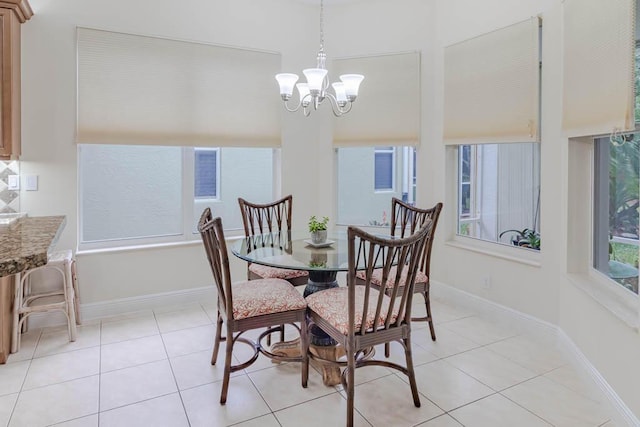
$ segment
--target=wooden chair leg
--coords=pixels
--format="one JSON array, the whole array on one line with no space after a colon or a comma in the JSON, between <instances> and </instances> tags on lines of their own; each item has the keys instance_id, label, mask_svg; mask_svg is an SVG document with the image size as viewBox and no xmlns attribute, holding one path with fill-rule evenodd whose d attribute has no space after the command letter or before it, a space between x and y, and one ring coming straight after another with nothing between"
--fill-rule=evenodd
<instances>
[{"instance_id":1,"label":"wooden chair leg","mask_svg":"<svg viewBox=\"0 0 640 427\"><path fill-rule=\"evenodd\" d=\"M432 341L436 341L436 337L431 310L430 303L429 291L424 291L426 292L422 292L423 297L425 301L426 310L427 314L427 319L429 327L432 340Z\"/></svg>"},{"instance_id":2,"label":"wooden chair leg","mask_svg":"<svg viewBox=\"0 0 640 427\"><path fill-rule=\"evenodd\" d=\"M219 348L219 346L221 339L221 333L223 321L219 312L218 310L217 317L217 321L216 332L215 336L213 352L212 354L211 365L215 365L217 360Z\"/></svg>"},{"instance_id":3,"label":"wooden chair leg","mask_svg":"<svg viewBox=\"0 0 640 427\"><path fill-rule=\"evenodd\" d=\"M353 427L354 423L354 401L355 387L354 383L355 375L355 355L352 349L347 348L347 374L346 378L347 386L347 427Z\"/></svg>"},{"instance_id":4,"label":"wooden chair leg","mask_svg":"<svg viewBox=\"0 0 640 427\"><path fill-rule=\"evenodd\" d=\"M302 387L306 389L308 385L309 369L309 353L310 339L308 331L308 326L305 320L301 321L300 334L301 355L302 359L301 362L302 364L301 368L302 380Z\"/></svg>"},{"instance_id":5,"label":"wooden chair leg","mask_svg":"<svg viewBox=\"0 0 640 427\"><path fill-rule=\"evenodd\" d=\"M221 391L220 404L224 405L226 402L231 370L232 355L233 347L233 339L232 332L228 327L227 333L225 362L223 380L222 387Z\"/></svg>"},{"instance_id":6,"label":"wooden chair leg","mask_svg":"<svg viewBox=\"0 0 640 427\"><path fill-rule=\"evenodd\" d=\"M405 352L407 373L409 380L415 407L420 407L421 405L415 377L415 373L413 364L410 338L405 338L407 339L403 339L403 344L405 348Z\"/></svg>"}]
</instances>

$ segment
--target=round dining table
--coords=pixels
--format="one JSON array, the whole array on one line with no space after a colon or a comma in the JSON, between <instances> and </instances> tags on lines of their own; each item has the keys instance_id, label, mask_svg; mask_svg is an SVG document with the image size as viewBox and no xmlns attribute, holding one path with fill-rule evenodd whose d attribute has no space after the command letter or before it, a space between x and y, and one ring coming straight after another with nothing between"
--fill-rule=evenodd
<instances>
[{"instance_id":1,"label":"round dining table","mask_svg":"<svg viewBox=\"0 0 640 427\"><path fill-rule=\"evenodd\" d=\"M338 286L337 273L348 271L348 253L347 236L345 231L329 231L326 242L322 244L315 244L311 241L309 232L283 231L252 236L239 240L231 246L232 254L246 261L271 267L308 271L309 277L304 292L305 297L313 293ZM339 358L343 353L341 348L323 331L315 325L310 329L311 350L327 358ZM323 378L325 385L334 385L340 383L340 374L337 368L326 369L323 365ZM289 347L299 349L294 343ZM276 342L275 346L283 344Z\"/></svg>"}]
</instances>

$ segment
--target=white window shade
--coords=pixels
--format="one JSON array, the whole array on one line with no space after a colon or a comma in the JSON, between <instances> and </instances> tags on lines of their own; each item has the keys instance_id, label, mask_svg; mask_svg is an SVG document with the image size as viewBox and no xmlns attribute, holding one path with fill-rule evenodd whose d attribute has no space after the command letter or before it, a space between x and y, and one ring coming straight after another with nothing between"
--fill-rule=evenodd
<instances>
[{"instance_id":1,"label":"white window shade","mask_svg":"<svg viewBox=\"0 0 640 427\"><path fill-rule=\"evenodd\" d=\"M468 144L514 142L536 142L540 139L538 134L539 112L539 19L535 17L528 20L448 46L444 49L444 143L449 144Z\"/></svg>"},{"instance_id":2,"label":"white window shade","mask_svg":"<svg viewBox=\"0 0 640 427\"><path fill-rule=\"evenodd\" d=\"M564 58L563 103L563 132L569 137L603 134L619 131L634 129L634 95L635 0L604 1L600 0L565 0L563 4Z\"/></svg>"},{"instance_id":3,"label":"white window shade","mask_svg":"<svg viewBox=\"0 0 640 427\"><path fill-rule=\"evenodd\" d=\"M281 58L278 54L80 28L77 33L78 51L78 92L77 143L189 146L230 146L271 147L280 145L280 99L273 94L275 89L273 77L280 69Z\"/></svg>"},{"instance_id":4,"label":"white window shade","mask_svg":"<svg viewBox=\"0 0 640 427\"><path fill-rule=\"evenodd\" d=\"M334 146L414 146L419 144L420 138L421 97L420 78L420 54L416 52L335 60L331 71L333 80L337 80L340 74L353 73L363 74L365 78L360 87L358 97L351 110L347 115L337 118L334 122Z\"/></svg>"}]
</instances>

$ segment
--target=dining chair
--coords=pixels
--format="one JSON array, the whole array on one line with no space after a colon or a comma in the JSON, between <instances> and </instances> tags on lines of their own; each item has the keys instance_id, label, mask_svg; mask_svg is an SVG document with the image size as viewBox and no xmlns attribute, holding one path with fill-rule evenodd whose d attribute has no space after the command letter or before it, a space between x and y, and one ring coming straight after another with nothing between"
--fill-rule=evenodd
<instances>
[{"instance_id":1,"label":"dining chair","mask_svg":"<svg viewBox=\"0 0 640 427\"><path fill-rule=\"evenodd\" d=\"M443 206L443 203L437 203L434 207L427 209L423 209L415 207L396 198L392 198L392 215L390 232L391 236L402 238L412 234L421 227L428 221L432 222L431 236L435 233L439 216ZM433 323L433 319L430 302L430 265L433 242L433 238L430 238L427 242L421 255L414 291L421 294L424 299L426 311L426 316L412 319L414 321L427 321L428 323L432 340L437 340ZM382 271L375 271L372 279L375 287L382 288ZM357 277L359 283L363 283L365 279L365 272L358 272ZM385 353L388 358L389 355L389 345L385 346ZM405 278L400 275L400 287L405 282ZM393 284L387 283L388 288Z\"/></svg>"},{"instance_id":2,"label":"dining chair","mask_svg":"<svg viewBox=\"0 0 640 427\"><path fill-rule=\"evenodd\" d=\"M292 194L270 203L260 204L249 202L242 198L238 198L239 205L243 222L244 231L246 237L267 233L282 232L290 233L292 224ZM277 278L287 280L295 286L306 285L308 280L308 272L304 270L283 269L250 263L248 265L248 279Z\"/></svg>"},{"instance_id":3,"label":"dining chair","mask_svg":"<svg viewBox=\"0 0 640 427\"><path fill-rule=\"evenodd\" d=\"M238 198L238 201L241 213L245 235L247 237L268 233L282 232L290 233L292 224L292 204L293 198L291 194L285 197L270 203L261 204L250 202L242 198ZM247 276L249 280L272 278L277 278L286 280L295 286L307 285L308 279L308 271L304 270L296 270L271 267L253 263L248 263L247 270ZM284 341L285 337L284 326L280 334L280 341ZM267 339L268 346L272 341L269 335ZM287 239L283 239L286 245Z\"/></svg>"},{"instance_id":4,"label":"dining chair","mask_svg":"<svg viewBox=\"0 0 640 427\"><path fill-rule=\"evenodd\" d=\"M286 324L292 324L300 330L300 340L301 350L308 346L307 329L305 325L306 302L299 292L287 281L275 278L236 282L232 284L227 250L221 218L213 218L210 209L206 207L201 216L198 226L217 289L218 294L216 331L211 364L215 366L221 341L226 341L225 365L220 400L220 404L226 404L230 374L248 367L256 361L260 353L272 359L283 362L288 361L302 361L301 385L306 388L308 379L308 365L306 352L301 352L301 356L276 355L270 352L261 345L262 339ZM243 343L253 347L253 355L246 361L235 365L231 365L233 349L236 343ZM241 336L244 332L260 328L268 328L254 341ZM222 325L226 324L226 335L222 336ZM294 324L299 323L300 327Z\"/></svg>"},{"instance_id":5,"label":"dining chair","mask_svg":"<svg viewBox=\"0 0 640 427\"><path fill-rule=\"evenodd\" d=\"M412 359L411 342L411 311L414 286L422 253L430 237L433 222L427 221L424 226L408 237L402 238L386 238L375 236L353 226L348 226L348 263L347 286L328 289L314 293L306 297L308 308L309 327L318 326L344 348L346 361L331 361L309 353L307 357L322 364L346 366L341 376L341 382L347 393L347 426L353 426L355 368L371 365L383 366L395 369L407 375L415 407L420 405ZM397 340L404 346L406 366L388 361L371 359L371 347ZM374 276L379 271L384 282L391 283L386 292L379 291L374 284ZM365 279L361 284L355 280L358 270L363 271ZM305 351L309 351L308 340ZM308 368L303 369L308 375ZM302 362L309 363L308 358Z\"/></svg>"}]
</instances>

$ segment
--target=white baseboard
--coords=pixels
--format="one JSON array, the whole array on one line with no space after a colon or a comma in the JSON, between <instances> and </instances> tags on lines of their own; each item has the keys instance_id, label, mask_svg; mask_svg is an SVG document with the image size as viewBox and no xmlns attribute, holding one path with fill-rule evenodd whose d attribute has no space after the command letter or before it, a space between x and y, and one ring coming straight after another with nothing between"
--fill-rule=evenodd
<instances>
[{"instance_id":1,"label":"white baseboard","mask_svg":"<svg viewBox=\"0 0 640 427\"><path fill-rule=\"evenodd\" d=\"M432 298L446 302L453 302L457 305L470 311L478 313L490 319L510 324L516 326L519 331L547 337L557 337L558 333L558 326L527 314L467 292L451 286L435 281L431 281Z\"/></svg>"},{"instance_id":2,"label":"white baseboard","mask_svg":"<svg viewBox=\"0 0 640 427\"><path fill-rule=\"evenodd\" d=\"M205 286L207 287L193 288L184 290L119 299L96 303L80 304L82 319L88 321L101 319L138 311L151 310L174 306L179 306L197 303L208 302L215 306L216 302L216 289L212 286Z\"/></svg>"},{"instance_id":3,"label":"white baseboard","mask_svg":"<svg viewBox=\"0 0 640 427\"><path fill-rule=\"evenodd\" d=\"M640 426L640 422L636 416L627 406L565 332L555 325L532 316L442 283L431 281L431 287L433 298L450 304L454 304L491 319L515 325L522 332L556 338L557 345L575 365L581 367L584 374L607 398L612 410L617 414L616 424L634 426ZM81 304L81 314L83 321L93 321L133 312L199 303L208 301L212 303L216 302L216 290L211 286L107 301L97 303ZM34 328L64 324L66 320L62 312L53 314L35 314L30 317L30 328Z\"/></svg>"},{"instance_id":4,"label":"white baseboard","mask_svg":"<svg viewBox=\"0 0 640 427\"><path fill-rule=\"evenodd\" d=\"M158 309L168 307L174 307L205 302L209 302L214 306L216 302L216 292L213 286L202 287L170 292L118 299L95 303L79 304L82 322L89 322L129 313L141 311ZM41 328L66 324L66 316L61 312L55 313L35 313L29 316L29 328Z\"/></svg>"},{"instance_id":5,"label":"white baseboard","mask_svg":"<svg viewBox=\"0 0 640 427\"><path fill-rule=\"evenodd\" d=\"M581 373L585 374L595 385L601 393L606 396L610 405L619 418L613 420L616 425L627 425L635 427L640 426L640 420L626 405L611 386L607 382L582 352L562 329L558 328L560 339L565 348L565 354L569 354L573 363L581 368Z\"/></svg>"},{"instance_id":6,"label":"white baseboard","mask_svg":"<svg viewBox=\"0 0 640 427\"><path fill-rule=\"evenodd\" d=\"M558 347L574 366L578 366L583 377L608 399L608 403L612 411L617 417L613 420L616 425L627 425L633 427L640 427L640 420L628 407L566 333L556 325L461 290L439 282L431 281L431 287L433 298L451 304L455 304L486 317L516 325L520 331L547 336L555 337Z\"/></svg>"}]
</instances>

